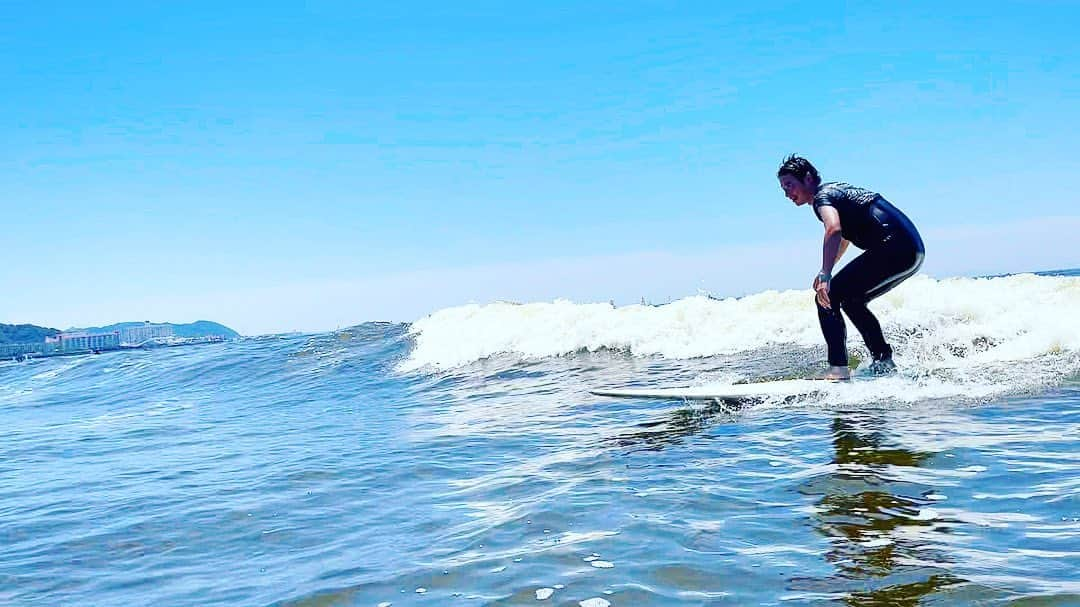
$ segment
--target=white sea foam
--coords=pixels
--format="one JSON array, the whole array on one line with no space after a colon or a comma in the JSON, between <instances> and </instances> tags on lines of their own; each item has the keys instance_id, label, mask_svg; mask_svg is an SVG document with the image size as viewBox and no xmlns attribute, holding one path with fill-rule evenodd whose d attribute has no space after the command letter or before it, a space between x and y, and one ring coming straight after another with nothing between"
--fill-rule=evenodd
<instances>
[{"instance_id":1,"label":"white sea foam","mask_svg":"<svg viewBox=\"0 0 1080 607\"><path fill-rule=\"evenodd\" d=\"M412 324L410 331L417 343L402 370L430 367L444 369L464 365L495 354L514 353L527 360L606 348L624 350L633 355L688 358L748 351L772 344L816 345L822 341L808 291L768 291L750 296L718 300L696 295L661 306L636 305L617 307L607 304L576 304L562 299L551 303L467 305L440 310ZM1029 274L987 279L958 278L938 280L918 275L872 304L888 333L908 334L908 346L918 342L918 352L908 353L938 358L942 362L966 360L989 361L1020 361L1044 354L1080 349L1080 278L1039 276Z\"/></svg>"},{"instance_id":2,"label":"white sea foam","mask_svg":"<svg viewBox=\"0 0 1080 607\"><path fill-rule=\"evenodd\" d=\"M414 323L409 330L416 344L400 371L452 369L497 355L534 360L588 351L615 350L631 355L681 359L742 353L777 346L818 347L823 345L810 291L768 291L740 298L718 299L695 295L661 306L638 305L578 304L563 300L545 303L468 305L440 310ZM1050 381L1080 371L1080 277L1059 277L1025 274L1005 277L933 279L919 274L872 303L904 373L901 377L874 382L872 390L878 394L892 382L897 395L918 400L963 395L978 398L1000 393L1004 387ZM848 343L855 347L862 341L851 328ZM858 389L845 389L846 395L858 399Z\"/></svg>"},{"instance_id":3,"label":"white sea foam","mask_svg":"<svg viewBox=\"0 0 1080 607\"><path fill-rule=\"evenodd\" d=\"M568 354L580 351L623 350L632 355L689 358L735 353L777 343L811 344L820 339L809 293L793 291L780 292L771 291L738 299L715 300L704 296L693 296L662 306L635 305L618 307L607 304L577 304L563 299L549 303L468 305L441 310L414 323L409 329L417 344L401 370L406 371L424 368L445 369L465 365L496 354L512 353L529 360Z\"/></svg>"}]
</instances>

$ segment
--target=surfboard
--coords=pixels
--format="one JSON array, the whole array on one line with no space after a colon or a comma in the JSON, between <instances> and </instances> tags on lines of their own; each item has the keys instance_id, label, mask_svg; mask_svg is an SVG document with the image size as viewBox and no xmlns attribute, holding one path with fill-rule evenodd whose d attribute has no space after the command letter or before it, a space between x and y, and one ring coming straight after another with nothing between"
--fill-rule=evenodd
<instances>
[{"instance_id":1,"label":"surfboard","mask_svg":"<svg viewBox=\"0 0 1080 607\"><path fill-rule=\"evenodd\" d=\"M686 387L668 388L631 388L599 389L589 390L592 395L621 398L684 400L740 400L758 397L781 396L796 396L827 391L830 387L850 383L803 379L793 379L753 383L733 384L716 384Z\"/></svg>"}]
</instances>

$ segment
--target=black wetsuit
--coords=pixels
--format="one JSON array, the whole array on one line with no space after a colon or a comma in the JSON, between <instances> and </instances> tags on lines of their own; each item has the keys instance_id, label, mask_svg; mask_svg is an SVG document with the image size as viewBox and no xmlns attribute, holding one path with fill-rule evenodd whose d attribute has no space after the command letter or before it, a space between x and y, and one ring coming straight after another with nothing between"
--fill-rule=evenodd
<instances>
[{"instance_id":1,"label":"black wetsuit","mask_svg":"<svg viewBox=\"0 0 1080 607\"><path fill-rule=\"evenodd\" d=\"M820 324L827 344L830 365L844 366L848 364L845 323L840 313L841 308L858 329L875 361L891 358L893 350L885 340L879 323L867 307L868 302L890 290L918 271L923 261L925 248L918 231L905 215L877 193L843 183L823 183L813 199L813 208L819 219L821 206L833 206L839 214L843 238L865 251L832 277L829 290L831 310L817 305Z\"/></svg>"}]
</instances>

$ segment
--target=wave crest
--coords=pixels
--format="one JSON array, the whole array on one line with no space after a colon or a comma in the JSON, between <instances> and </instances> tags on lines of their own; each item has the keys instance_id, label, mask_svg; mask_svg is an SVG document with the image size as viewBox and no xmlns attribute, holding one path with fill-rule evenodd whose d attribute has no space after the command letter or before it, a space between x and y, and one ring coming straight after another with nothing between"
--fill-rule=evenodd
<instances>
[{"instance_id":1,"label":"wave crest","mask_svg":"<svg viewBox=\"0 0 1080 607\"><path fill-rule=\"evenodd\" d=\"M767 291L739 298L715 299L699 294L659 306L643 305L616 306L605 303L579 304L564 300L525 304L499 303L466 305L440 310L410 325L414 348L398 370L444 370L462 366L496 355L511 355L527 361L588 351L617 350L632 355L681 359L734 354L785 345L802 347L823 345L810 290ZM935 279L919 274L871 304L899 358L918 373L946 369L957 371L1053 358L1051 366L1063 372L1074 372L1080 348L1080 277L1023 274L1004 277ZM851 330L848 345L858 346L859 336Z\"/></svg>"}]
</instances>

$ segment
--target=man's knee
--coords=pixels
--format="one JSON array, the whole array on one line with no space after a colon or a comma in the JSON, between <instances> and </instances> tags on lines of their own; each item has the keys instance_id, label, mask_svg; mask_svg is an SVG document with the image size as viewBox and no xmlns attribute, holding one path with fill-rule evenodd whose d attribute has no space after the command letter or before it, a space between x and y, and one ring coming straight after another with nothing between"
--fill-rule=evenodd
<instances>
[{"instance_id":1,"label":"man's knee","mask_svg":"<svg viewBox=\"0 0 1080 607\"><path fill-rule=\"evenodd\" d=\"M858 312L867 308L868 301L865 298L856 296L846 296L833 301L836 308L841 308L850 314L853 311Z\"/></svg>"},{"instance_id":2,"label":"man's knee","mask_svg":"<svg viewBox=\"0 0 1080 607\"><path fill-rule=\"evenodd\" d=\"M829 301L833 304L832 308L826 308L821 305L817 298L817 294L815 292L814 299L814 303L820 315L821 314L830 314L836 306L835 307L835 302Z\"/></svg>"}]
</instances>

